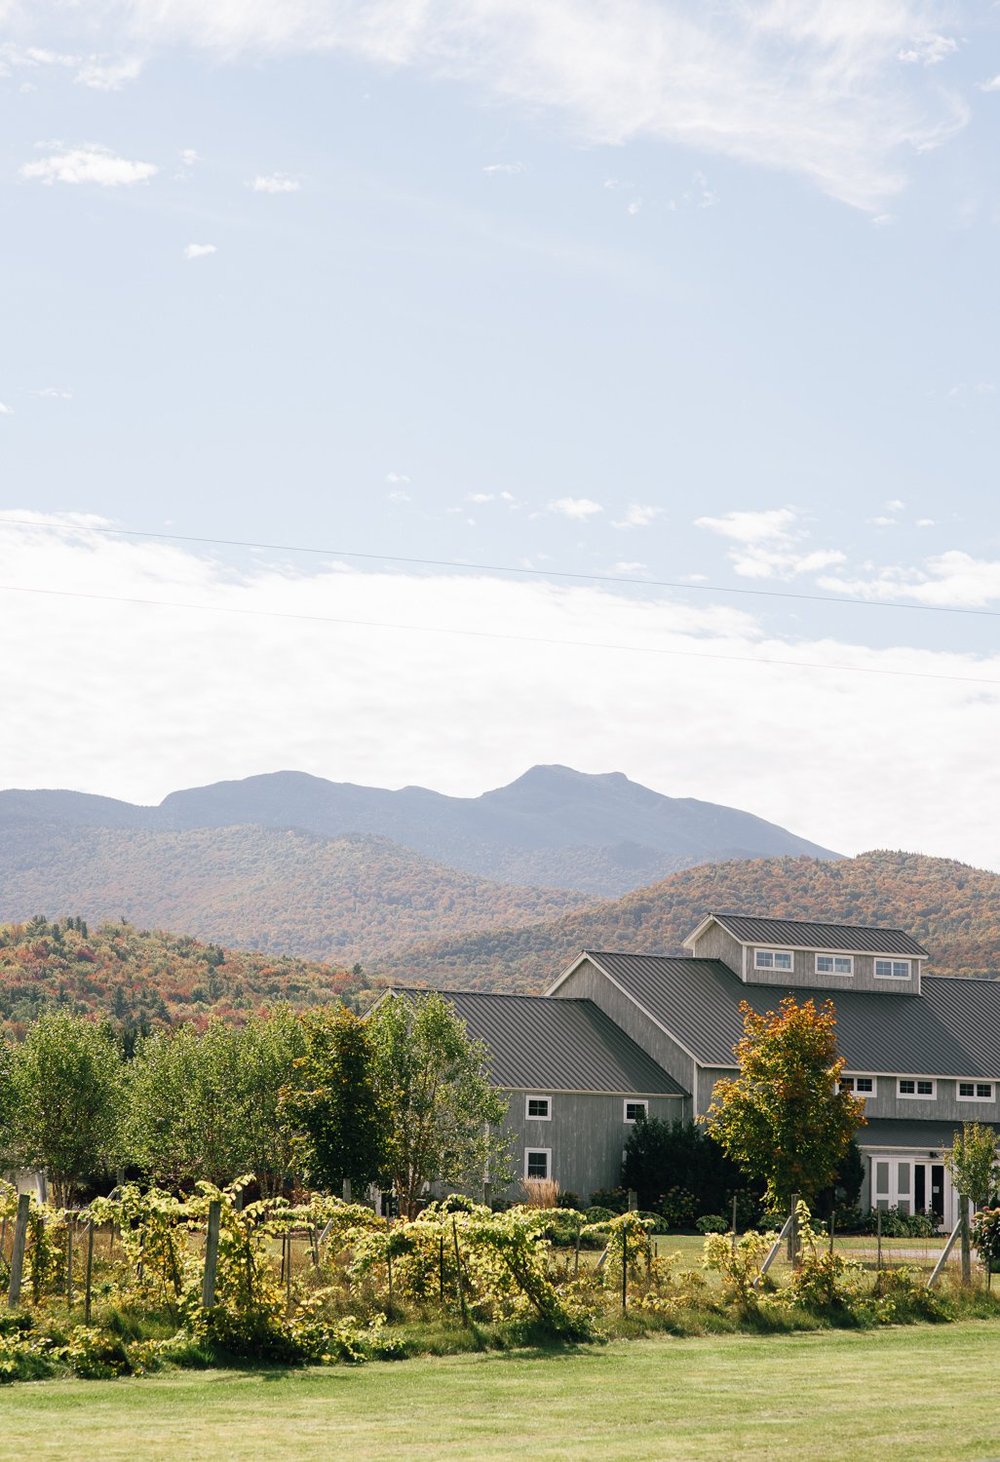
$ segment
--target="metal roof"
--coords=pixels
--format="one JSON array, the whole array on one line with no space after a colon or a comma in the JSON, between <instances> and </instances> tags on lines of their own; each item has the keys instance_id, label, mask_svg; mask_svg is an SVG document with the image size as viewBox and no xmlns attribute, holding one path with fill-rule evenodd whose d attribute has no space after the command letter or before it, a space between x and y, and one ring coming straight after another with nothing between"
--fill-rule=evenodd
<instances>
[{"instance_id":1,"label":"metal roof","mask_svg":"<svg viewBox=\"0 0 1000 1462\"><path fill-rule=\"evenodd\" d=\"M441 990L474 1038L482 1041L491 1050L491 1074L498 1087L540 1091L581 1091L628 1095L687 1096L687 1092L595 1004L587 999L550 999L540 996L507 995ZM395 987L396 993L425 994L429 991Z\"/></svg>"},{"instance_id":2,"label":"metal roof","mask_svg":"<svg viewBox=\"0 0 1000 1462\"><path fill-rule=\"evenodd\" d=\"M586 951L587 955L704 1065L733 1067L733 1047L744 1031L738 1004L745 1000L758 1014L774 1009L785 994L822 1001L832 997L836 1010L838 1047L850 1071L1000 1080L1000 981L924 975L921 995L843 991L743 983L722 961L714 960Z\"/></svg>"},{"instance_id":3,"label":"metal roof","mask_svg":"<svg viewBox=\"0 0 1000 1462\"><path fill-rule=\"evenodd\" d=\"M753 917L724 912L712 912L708 915L739 942L824 950L923 957L928 957L928 952L906 932L898 929L798 921L764 917Z\"/></svg>"}]
</instances>

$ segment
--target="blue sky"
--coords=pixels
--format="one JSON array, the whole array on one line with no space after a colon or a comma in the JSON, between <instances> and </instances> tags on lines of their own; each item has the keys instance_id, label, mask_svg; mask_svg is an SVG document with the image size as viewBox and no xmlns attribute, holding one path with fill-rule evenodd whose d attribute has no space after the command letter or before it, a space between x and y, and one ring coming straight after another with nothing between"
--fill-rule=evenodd
<instances>
[{"instance_id":1,"label":"blue sky","mask_svg":"<svg viewBox=\"0 0 1000 1462\"><path fill-rule=\"evenodd\" d=\"M7 657L24 695L1 748L5 784L56 784L154 799L177 785L293 764L336 777L479 791L541 759L628 772L666 791L736 802L848 851L877 840L999 863L981 781L968 784L980 830L955 822L953 798L996 741L995 618L643 588L641 579L999 611L997 259L1000 24L993 9L878 0L864 7L771 0L706 9L659 0L439 3L227 0L23 5L0 2L2 340L0 366L5 583L202 605L182 612L7 592ZM362 604L369 629L327 626L307 654L304 621L276 621L269 694L287 707L320 662L325 692L295 722L263 712L224 657L261 672L263 620L234 645L213 596L235 594L244 608L342 619ZM508 565L637 581L599 589L378 563L379 554ZM26 640L44 663L78 650L90 669L75 706L34 706ZM331 549L329 557L116 539L85 525ZM108 689L154 656L163 670L108 727L100 725ZM638 646L624 652L526 648L536 638ZM503 636L463 650L439 632L450 625ZM676 654L636 673L639 652L679 646L692 661ZM197 661L183 721L176 677ZM934 805L903 810L916 777ZM722 725L734 701L754 712ZM843 795L828 807L830 765Z\"/></svg>"}]
</instances>

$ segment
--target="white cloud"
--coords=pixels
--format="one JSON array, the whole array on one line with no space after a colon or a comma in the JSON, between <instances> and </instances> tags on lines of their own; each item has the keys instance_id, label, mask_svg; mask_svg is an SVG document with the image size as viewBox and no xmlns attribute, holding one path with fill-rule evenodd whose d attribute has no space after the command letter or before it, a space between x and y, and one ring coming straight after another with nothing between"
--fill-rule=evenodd
<instances>
[{"instance_id":1,"label":"white cloud","mask_svg":"<svg viewBox=\"0 0 1000 1462\"><path fill-rule=\"evenodd\" d=\"M695 525L744 544L754 544L787 539L789 532L798 521L796 511L787 508L760 510L733 510L721 517L702 516L695 520Z\"/></svg>"},{"instance_id":2,"label":"white cloud","mask_svg":"<svg viewBox=\"0 0 1000 1462\"><path fill-rule=\"evenodd\" d=\"M9 416L14 414L12 409L4 403L0 401L0 416Z\"/></svg>"},{"instance_id":3,"label":"white cloud","mask_svg":"<svg viewBox=\"0 0 1000 1462\"><path fill-rule=\"evenodd\" d=\"M642 198L630 200L626 210L630 216L635 216L642 210Z\"/></svg>"},{"instance_id":4,"label":"white cloud","mask_svg":"<svg viewBox=\"0 0 1000 1462\"><path fill-rule=\"evenodd\" d=\"M494 501L495 496L493 493L475 492L466 495L465 501L475 504L486 504Z\"/></svg>"},{"instance_id":5,"label":"white cloud","mask_svg":"<svg viewBox=\"0 0 1000 1462\"><path fill-rule=\"evenodd\" d=\"M640 561L617 561L611 565L606 572L613 575L627 576L648 574L648 566Z\"/></svg>"},{"instance_id":6,"label":"white cloud","mask_svg":"<svg viewBox=\"0 0 1000 1462\"><path fill-rule=\"evenodd\" d=\"M878 527L887 527L896 526L897 520L892 517L883 515L879 515L867 520L869 524Z\"/></svg>"},{"instance_id":7,"label":"white cloud","mask_svg":"<svg viewBox=\"0 0 1000 1462\"><path fill-rule=\"evenodd\" d=\"M898 59L905 64L917 64L925 66L931 66L939 64L958 50L958 43L954 38L934 33L917 36L912 42L898 53Z\"/></svg>"},{"instance_id":8,"label":"white cloud","mask_svg":"<svg viewBox=\"0 0 1000 1462\"><path fill-rule=\"evenodd\" d=\"M935 520L925 517L917 520L916 525L919 528L926 528L936 526Z\"/></svg>"},{"instance_id":9,"label":"white cloud","mask_svg":"<svg viewBox=\"0 0 1000 1462\"><path fill-rule=\"evenodd\" d=\"M389 484L401 484L405 485L410 483L411 479L407 475L394 472L388 472L385 479Z\"/></svg>"},{"instance_id":10,"label":"white cloud","mask_svg":"<svg viewBox=\"0 0 1000 1462\"><path fill-rule=\"evenodd\" d=\"M984 82L979 84L979 90L989 93L1000 91L1000 74L999 74Z\"/></svg>"},{"instance_id":11,"label":"white cloud","mask_svg":"<svg viewBox=\"0 0 1000 1462\"><path fill-rule=\"evenodd\" d=\"M217 246L209 243L190 243L184 248L183 253L185 259L192 260L212 255L217 253Z\"/></svg>"},{"instance_id":12,"label":"white cloud","mask_svg":"<svg viewBox=\"0 0 1000 1462\"><path fill-rule=\"evenodd\" d=\"M794 509L785 507L778 509L754 510L734 510L721 517L702 517L695 520L695 526L705 528L740 545L730 550L729 557L737 574L749 578L787 578L820 571L843 563L846 556L839 550L806 548L807 533Z\"/></svg>"},{"instance_id":13,"label":"white cloud","mask_svg":"<svg viewBox=\"0 0 1000 1462\"><path fill-rule=\"evenodd\" d=\"M300 191L301 183L296 179L286 174L280 173L265 175L257 175L247 185L252 191L269 194L286 194Z\"/></svg>"},{"instance_id":14,"label":"white cloud","mask_svg":"<svg viewBox=\"0 0 1000 1462\"><path fill-rule=\"evenodd\" d=\"M192 167L202 160L196 149L190 148L185 148L180 153L181 163L186 167Z\"/></svg>"},{"instance_id":15,"label":"white cloud","mask_svg":"<svg viewBox=\"0 0 1000 1462\"><path fill-rule=\"evenodd\" d=\"M1000 561L976 558L963 550L950 550L927 559L919 566L884 565L870 572L868 577L829 576L820 581L822 586L840 593L875 600L908 600L939 607L984 608L1000 600ZM919 526L934 526L931 520L920 520Z\"/></svg>"},{"instance_id":16,"label":"white cloud","mask_svg":"<svg viewBox=\"0 0 1000 1462\"><path fill-rule=\"evenodd\" d=\"M506 163L497 163L484 166L482 170L485 174L494 175L515 175L523 173L527 170L526 165L522 162L508 162Z\"/></svg>"},{"instance_id":17,"label":"white cloud","mask_svg":"<svg viewBox=\"0 0 1000 1462\"><path fill-rule=\"evenodd\" d=\"M637 138L668 142L807 177L824 191L853 205L872 209L904 185L906 163L914 153L943 143L966 123L970 111L958 92L929 79L926 65L900 66L901 53L930 65L933 74L952 43L939 29L944 0L868 0L863 4L816 4L814 0L723 0L718 6L693 6L686 0L618 0L612 7L587 0L468 0L459 7L445 0L226 0L105 0L87 9L85 33L102 24L116 46L126 39L138 54L188 44L229 62L307 52L346 52L383 67L410 67L445 81L464 84L525 114L554 113L585 143L616 146ZM11 0L26 14L50 19L53 31L73 27L75 8L45 0Z\"/></svg>"},{"instance_id":18,"label":"white cloud","mask_svg":"<svg viewBox=\"0 0 1000 1462\"><path fill-rule=\"evenodd\" d=\"M49 69L74 71L74 81L91 89L102 91L117 91L126 83L137 78L142 68L142 61L136 57L114 56L96 54L82 55L33 46L22 47L11 43L0 45L0 77L21 70L35 71ZM34 86L29 84L21 90L35 90Z\"/></svg>"},{"instance_id":19,"label":"white cloud","mask_svg":"<svg viewBox=\"0 0 1000 1462\"><path fill-rule=\"evenodd\" d=\"M136 80L141 73L143 62L135 57L112 59L97 57L91 57L82 62L75 78L77 83L98 91L110 92L119 90L127 83Z\"/></svg>"},{"instance_id":20,"label":"white cloud","mask_svg":"<svg viewBox=\"0 0 1000 1462\"><path fill-rule=\"evenodd\" d=\"M60 399L67 400L72 399L73 393L70 389L49 386L33 392L34 395L43 399Z\"/></svg>"},{"instance_id":21,"label":"white cloud","mask_svg":"<svg viewBox=\"0 0 1000 1462\"><path fill-rule=\"evenodd\" d=\"M623 518L612 523L615 528L624 529L647 526L654 522L662 513L662 508L653 505L633 503L629 506Z\"/></svg>"},{"instance_id":22,"label":"white cloud","mask_svg":"<svg viewBox=\"0 0 1000 1462\"><path fill-rule=\"evenodd\" d=\"M664 792L741 806L842 851L904 846L996 865L995 809L1000 801L1000 764L995 755L999 687L867 672L905 671L1000 682L1000 656L864 645L845 639L783 639L765 634L753 615L693 596L687 605L635 590L508 581L482 574L420 575L328 567L296 573L280 566L238 567L167 544L124 542L78 522L71 534L0 526L5 583L69 591L82 597L0 591L0 651L8 699L38 713L0 718L0 761L5 785L71 787L153 803L172 789L287 767L383 787L415 783L466 796L511 779L532 763L558 761L596 772L619 770ZM86 665L51 695L52 664ZM817 715L818 704L837 706L837 715ZM105 603L100 595L153 602ZM861 629L863 610L842 623Z\"/></svg>"},{"instance_id":23,"label":"white cloud","mask_svg":"<svg viewBox=\"0 0 1000 1462\"><path fill-rule=\"evenodd\" d=\"M567 496L553 501L548 504L548 511L580 521L584 521L604 511L602 505L588 498L575 498Z\"/></svg>"},{"instance_id":24,"label":"white cloud","mask_svg":"<svg viewBox=\"0 0 1000 1462\"><path fill-rule=\"evenodd\" d=\"M904 510L906 505L905 502L897 498L885 502L884 507L885 511L892 513Z\"/></svg>"},{"instance_id":25,"label":"white cloud","mask_svg":"<svg viewBox=\"0 0 1000 1462\"><path fill-rule=\"evenodd\" d=\"M88 144L56 153L22 166L19 173L25 179L38 180L49 186L55 183L80 184L90 183L106 187L130 186L147 181L157 173L157 167L150 163L125 159L98 145Z\"/></svg>"},{"instance_id":26,"label":"white cloud","mask_svg":"<svg viewBox=\"0 0 1000 1462\"><path fill-rule=\"evenodd\" d=\"M387 500L392 503L397 504L403 504L411 501L411 494L407 492L404 488L396 488L387 493Z\"/></svg>"}]
</instances>

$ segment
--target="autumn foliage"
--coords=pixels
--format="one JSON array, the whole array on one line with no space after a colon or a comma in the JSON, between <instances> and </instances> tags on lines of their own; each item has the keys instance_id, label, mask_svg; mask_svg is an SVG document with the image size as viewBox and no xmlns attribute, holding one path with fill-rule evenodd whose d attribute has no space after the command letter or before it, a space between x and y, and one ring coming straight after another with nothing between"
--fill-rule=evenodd
<instances>
[{"instance_id":1,"label":"autumn foliage","mask_svg":"<svg viewBox=\"0 0 1000 1462\"><path fill-rule=\"evenodd\" d=\"M725 1152L752 1177L765 1181L767 1198L775 1205L785 1206L794 1192L809 1199L830 1185L857 1129L864 1124L864 1101L839 1087L843 1061L837 1054L834 1004L828 1000L818 1008L812 998L800 1004L791 995L780 1001L779 1010L758 1014L745 1001L740 1004L745 1034L733 1049L739 1070L737 1077L717 1082L709 1112L710 1130Z\"/></svg>"}]
</instances>

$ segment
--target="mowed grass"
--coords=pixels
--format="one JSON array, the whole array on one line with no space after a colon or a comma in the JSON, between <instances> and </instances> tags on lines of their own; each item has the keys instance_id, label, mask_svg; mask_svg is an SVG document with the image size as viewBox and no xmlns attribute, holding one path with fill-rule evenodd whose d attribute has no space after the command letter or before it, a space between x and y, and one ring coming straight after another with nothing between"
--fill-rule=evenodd
<instances>
[{"instance_id":1,"label":"mowed grass","mask_svg":"<svg viewBox=\"0 0 1000 1462\"><path fill-rule=\"evenodd\" d=\"M15 1385L0 1391L0 1454L3 1458L148 1459L219 1459L242 1455L286 1459L497 1459L504 1458L745 1459L876 1457L937 1459L1000 1458L1000 1404L996 1382L1000 1326L975 1322L944 1326L784 1336L645 1340L550 1354L471 1355L319 1371L176 1373L116 1382L56 1382Z\"/></svg>"}]
</instances>

